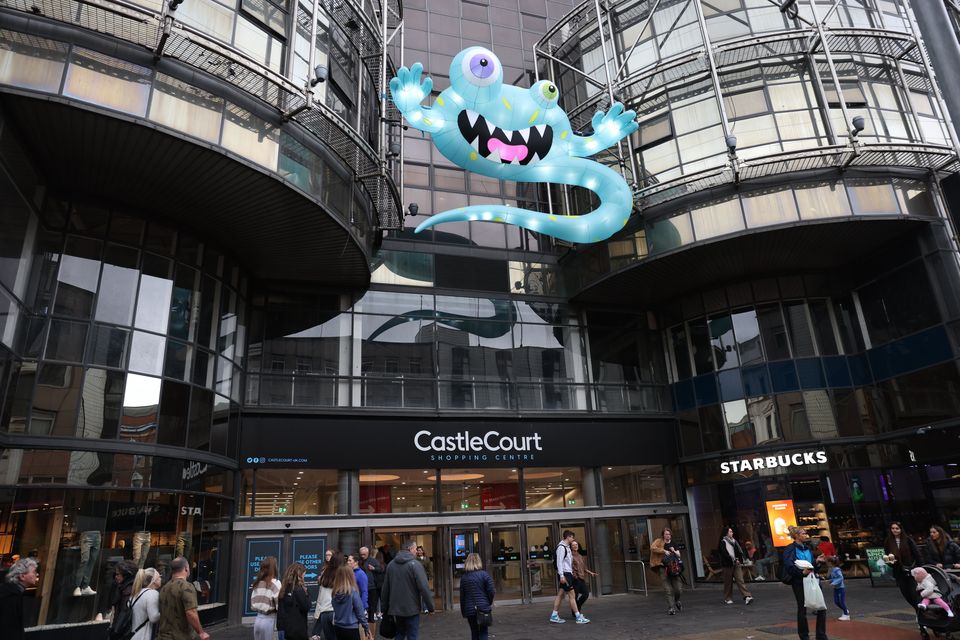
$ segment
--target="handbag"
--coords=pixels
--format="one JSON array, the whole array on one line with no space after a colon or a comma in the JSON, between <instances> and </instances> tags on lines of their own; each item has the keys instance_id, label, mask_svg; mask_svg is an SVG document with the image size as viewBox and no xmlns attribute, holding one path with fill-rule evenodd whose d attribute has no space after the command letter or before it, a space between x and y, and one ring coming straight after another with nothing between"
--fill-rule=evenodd
<instances>
[{"instance_id":1,"label":"handbag","mask_svg":"<svg viewBox=\"0 0 960 640\"><path fill-rule=\"evenodd\" d=\"M384 615L378 626L378 631L381 636L385 638L391 639L395 637L397 632L396 623L393 616L389 615Z\"/></svg>"},{"instance_id":2,"label":"handbag","mask_svg":"<svg viewBox=\"0 0 960 640\"><path fill-rule=\"evenodd\" d=\"M481 628L485 628L489 627L493 625L493 621L492 610L485 611L480 609L476 609L476 618L477 626Z\"/></svg>"}]
</instances>

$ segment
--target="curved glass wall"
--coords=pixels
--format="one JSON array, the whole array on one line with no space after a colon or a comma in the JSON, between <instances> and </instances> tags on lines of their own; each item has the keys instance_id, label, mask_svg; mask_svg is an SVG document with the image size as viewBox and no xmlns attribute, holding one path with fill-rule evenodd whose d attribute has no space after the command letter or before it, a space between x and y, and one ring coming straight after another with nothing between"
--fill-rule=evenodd
<instances>
[{"instance_id":1,"label":"curved glass wall","mask_svg":"<svg viewBox=\"0 0 960 640\"><path fill-rule=\"evenodd\" d=\"M728 170L727 178L718 175L708 184L687 183L673 198L733 180L726 139L736 137L736 159L746 167L751 161L781 155L784 162L796 160L791 154L833 149L829 166L840 166L851 151L857 163L915 167L916 163L893 157L864 158L849 136L854 118L863 117L864 125L856 140L862 145L916 145L924 154L950 151L952 141L904 2L897 0L872 5L852 1L824 2L801 0L782 12L776 3L745 0L675 1L622 0L597 14L593 3L584 3L542 39L536 48L548 76L558 81L563 103L575 126L589 131L591 115L608 103L608 93L638 113L640 128L625 146L600 160L628 168L640 192L641 206L650 206L643 194L663 192L664 185L705 171ZM804 169L801 164L776 166L772 163L752 164L749 178ZM950 162L932 161L938 168Z\"/></svg>"}]
</instances>

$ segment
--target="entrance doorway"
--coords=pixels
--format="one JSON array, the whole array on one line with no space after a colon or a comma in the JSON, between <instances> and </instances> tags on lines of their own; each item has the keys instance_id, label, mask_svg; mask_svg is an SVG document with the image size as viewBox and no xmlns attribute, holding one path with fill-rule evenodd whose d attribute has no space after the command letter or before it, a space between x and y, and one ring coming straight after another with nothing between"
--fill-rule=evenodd
<instances>
[{"instance_id":1,"label":"entrance doorway","mask_svg":"<svg viewBox=\"0 0 960 640\"><path fill-rule=\"evenodd\" d=\"M490 531L490 573L494 580L498 601L512 601L521 602L523 597L522 561L524 549L521 539L520 527L516 525L505 527L492 527Z\"/></svg>"},{"instance_id":2,"label":"entrance doorway","mask_svg":"<svg viewBox=\"0 0 960 640\"><path fill-rule=\"evenodd\" d=\"M422 548L422 556L420 560L423 564L431 591L434 595L434 605L440 611L443 607L442 591L443 587L443 572L437 569L442 566L442 559L437 530L433 528L429 529L373 529L374 549L385 565L389 563L401 549L405 540L412 539L416 541L417 545L418 557Z\"/></svg>"},{"instance_id":3,"label":"entrance doorway","mask_svg":"<svg viewBox=\"0 0 960 640\"><path fill-rule=\"evenodd\" d=\"M460 603L460 580L465 572L465 559L471 553L480 553L480 534L478 528L465 528L461 529L450 529L451 542L450 547L450 565L452 565L452 574L445 570L443 574L453 576L450 582L451 588L452 601L455 605Z\"/></svg>"}]
</instances>

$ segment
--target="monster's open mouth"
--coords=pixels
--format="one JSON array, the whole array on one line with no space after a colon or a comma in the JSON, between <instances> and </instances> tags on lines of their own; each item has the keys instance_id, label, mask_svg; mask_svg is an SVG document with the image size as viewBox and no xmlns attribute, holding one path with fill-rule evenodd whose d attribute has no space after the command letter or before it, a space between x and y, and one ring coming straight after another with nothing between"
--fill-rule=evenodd
<instances>
[{"instance_id":1,"label":"monster's open mouth","mask_svg":"<svg viewBox=\"0 0 960 640\"><path fill-rule=\"evenodd\" d=\"M464 138L479 155L490 161L503 164L526 165L536 163L547 155L552 145L553 131L549 125L537 125L518 130L504 130L491 124L479 113L469 110L460 111L458 119L459 129Z\"/></svg>"}]
</instances>

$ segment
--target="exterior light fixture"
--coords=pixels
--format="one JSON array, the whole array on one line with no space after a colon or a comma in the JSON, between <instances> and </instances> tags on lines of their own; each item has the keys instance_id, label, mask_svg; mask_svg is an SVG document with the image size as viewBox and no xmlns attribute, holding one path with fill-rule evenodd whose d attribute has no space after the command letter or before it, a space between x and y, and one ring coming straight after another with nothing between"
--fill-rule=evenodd
<instances>
[{"instance_id":1,"label":"exterior light fixture","mask_svg":"<svg viewBox=\"0 0 960 640\"><path fill-rule=\"evenodd\" d=\"M329 72L328 68L324 65L317 65L314 69L315 77L310 80L310 86L312 87L325 82L329 76Z\"/></svg>"}]
</instances>

